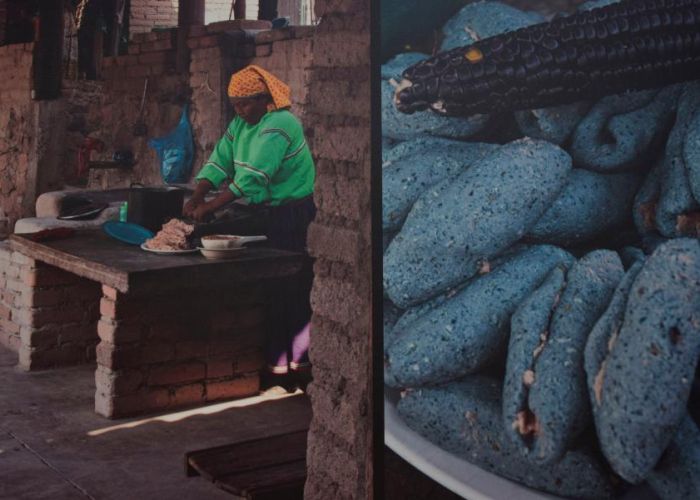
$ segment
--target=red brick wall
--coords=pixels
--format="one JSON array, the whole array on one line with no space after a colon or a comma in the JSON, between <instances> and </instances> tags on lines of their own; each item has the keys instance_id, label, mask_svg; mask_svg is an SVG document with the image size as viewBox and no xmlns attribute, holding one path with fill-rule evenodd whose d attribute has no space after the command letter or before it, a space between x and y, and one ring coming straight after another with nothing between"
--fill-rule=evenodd
<instances>
[{"instance_id":1,"label":"red brick wall","mask_svg":"<svg viewBox=\"0 0 700 500\"><path fill-rule=\"evenodd\" d=\"M101 139L107 145L103 155L93 154L93 159L110 159L116 149L130 149L138 161L133 170L106 169L90 171L90 187L101 188L128 186L132 181L147 184L162 184L156 153L147 143L149 138L163 136L175 127L179 119L183 104L188 100L189 88L186 75L178 74L175 70L175 29L162 32L136 34L130 42L128 55L103 58L101 93L97 100L88 104L83 134ZM135 136L132 129L137 121L146 79L149 79L143 114L143 119L147 127L147 135Z\"/></svg>"},{"instance_id":2,"label":"red brick wall","mask_svg":"<svg viewBox=\"0 0 700 500\"><path fill-rule=\"evenodd\" d=\"M138 33L149 32L155 27L173 27L177 26L178 16L178 0L131 0L130 27L130 33Z\"/></svg>"},{"instance_id":3,"label":"red brick wall","mask_svg":"<svg viewBox=\"0 0 700 500\"><path fill-rule=\"evenodd\" d=\"M311 252L316 258L312 303L313 311L310 356L313 364L314 380L309 389L313 413L307 453L308 472L305 499L371 499L372 466L371 297L370 128L370 0L317 0L316 13L321 19L313 44L313 55L306 121L315 127L311 148L315 157L318 175L314 195L318 210L316 221L311 225L308 243Z\"/></svg>"},{"instance_id":4,"label":"red brick wall","mask_svg":"<svg viewBox=\"0 0 700 500\"><path fill-rule=\"evenodd\" d=\"M176 27L178 15L178 0L131 0L130 33L138 33L149 32L155 27ZM229 20L232 0L205 0L205 24ZM258 0L246 0L246 19L254 20L258 19Z\"/></svg>"}]
</instances>

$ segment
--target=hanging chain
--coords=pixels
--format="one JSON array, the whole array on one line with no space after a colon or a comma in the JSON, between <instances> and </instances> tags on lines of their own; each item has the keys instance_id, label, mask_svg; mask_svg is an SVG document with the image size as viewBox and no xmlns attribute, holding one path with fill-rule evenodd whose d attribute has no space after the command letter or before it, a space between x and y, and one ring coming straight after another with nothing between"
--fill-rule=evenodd
<instances>
[{"instance_id":1,"label":"hanging chain","mask_svg":"<svg viewBox=\"0 0 700 500\"><path fill-rule=\"evenodd\" d=\"M82 23L84 12L89 0L80 0L80 1L76 9L76 18L75 20L77 29L80 29Z\"/></svg>"}]
</instances>

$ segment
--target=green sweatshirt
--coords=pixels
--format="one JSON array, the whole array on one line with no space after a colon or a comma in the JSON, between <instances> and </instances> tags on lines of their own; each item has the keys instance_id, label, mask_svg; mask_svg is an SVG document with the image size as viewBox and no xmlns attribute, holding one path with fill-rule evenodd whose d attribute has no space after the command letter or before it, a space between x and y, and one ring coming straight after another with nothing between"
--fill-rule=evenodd
<instances>
[{"instance_id":1,"label":"green sweatshirt","mask_svg":"<svg viewBox=\"0 0 700 500\"><path fill-rule=\"evenodd\" d=\"M238 197L247 198L250 203L255 204L267 202L274 206L306 197L312 193L315 177L315 166L299 120L287 110L276 110L265 114L257 125L250 125L238 116L232 121L224 135L218 142L209 159L196 177L196 180L207 179L217 188L224 181L229 182L229 189Z\"/></svg>"}]
</instances>

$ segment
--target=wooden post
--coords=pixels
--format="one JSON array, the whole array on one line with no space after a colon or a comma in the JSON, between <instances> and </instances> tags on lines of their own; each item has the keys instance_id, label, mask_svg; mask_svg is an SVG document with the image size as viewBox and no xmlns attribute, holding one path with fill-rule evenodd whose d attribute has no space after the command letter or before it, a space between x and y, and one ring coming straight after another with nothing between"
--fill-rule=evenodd
<instances>
[{"instance_id":1,"label":"wooden post","mask_svg":"<svg viewBox=\"0 0 700 500\"><path fill-rule=\"evenodd\" d=\"M0 0L0 45L3 45L5 42L7 27L7 0Z\"/></svg>"},{"instance_id":2,"label":"wooden post","mask_svg":"<svg viewBox=\"0 0 700 500\"><path fill-rule=\"evenodd\" d=\"M39 32L34 54L34 87L36 99L54 99L59 97L61 93L62 71L62 55L64 20L63 15L63 0L45 0L39 3Z\"/></svg>"},{"instance_id":3,"label":"wooden post","mask_svg":"<svg viewBox=\"0 0 700 500\"><path fill-rule=\"evenodd\" d=\"M272 20L278 17L278 0L259 0L259 9L258 19L263 20Z\"/></svg>"},{"instance_id":4,"label":"wooden post","mask_svg":"<svg viewBox=\"0 0 700 500\"><path fill-rule=\"evenodd\" d=\"M246 0L232 0L233 4L234 19L246 19Z\"/></svg>"},{"instance_id":5,"label":"wooden post","mask_svg":"<svg viewBox=\"0 0 700 500\"><path fill-rule=\"evenodd\" d=\"M179 0L178 5L177 55L176 58L176 67L178 72L183 73L189 71L190 57L190 52L186 42L189 35L189 27L195 25L204 25L205 21L205 0Z\"/></svg>"}]
</instances>

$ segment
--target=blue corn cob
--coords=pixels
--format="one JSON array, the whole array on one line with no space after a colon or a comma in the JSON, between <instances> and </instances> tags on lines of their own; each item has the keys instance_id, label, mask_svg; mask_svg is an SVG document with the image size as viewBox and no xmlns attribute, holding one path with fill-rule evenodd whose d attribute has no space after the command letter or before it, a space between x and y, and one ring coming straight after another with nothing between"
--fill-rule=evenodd
<instances>
[{"instance_id":1,"label":"blue corn cob","mask_svg":"<svg viewBox=\"0 0 700 500\"><path fill-rule=\"evenodd\" d=\"M441 53L406 69L395 96L396 107L402 112L411 113L429 108L441 114L467 116L475 114L538 108L597 98L630 90L642 90L700 78L700 0L628 0L499 35Z\"/></svg>"}]
</instances>

